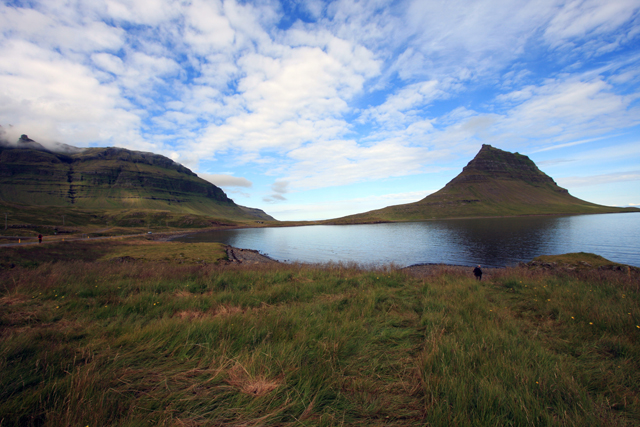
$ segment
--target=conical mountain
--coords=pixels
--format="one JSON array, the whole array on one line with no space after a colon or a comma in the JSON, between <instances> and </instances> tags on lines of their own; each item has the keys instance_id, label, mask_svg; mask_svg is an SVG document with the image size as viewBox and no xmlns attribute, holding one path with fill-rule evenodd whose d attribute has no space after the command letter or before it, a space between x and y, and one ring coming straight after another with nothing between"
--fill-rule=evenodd
<instances>
[{"instance_id":1,"label":"conical mountain","mask_svg":"<svg viewBox=\"0 0 640 427\"><path fill-rule=\"evenodd\" d=\"M567 190L558 186L553 179L541 171L527 156L498 149L484 144L474 159L470 161L463 171L440 190L415 203L392 206L378 210L346 217L339 219L345 222L397 221L423 220L441 218L456 218L553 214L551 215L595 213L627 212L633 209L609 207L591 203L571 196Z\"/></svg>"}]
</instances>

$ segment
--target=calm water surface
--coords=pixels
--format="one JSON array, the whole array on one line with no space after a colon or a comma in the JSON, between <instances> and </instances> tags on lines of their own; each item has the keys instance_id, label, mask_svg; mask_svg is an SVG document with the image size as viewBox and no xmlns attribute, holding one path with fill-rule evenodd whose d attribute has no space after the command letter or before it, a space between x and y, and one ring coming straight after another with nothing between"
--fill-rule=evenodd
<instances>
[{"instance_id":1,"label":"calm water surface","mask_svg":"<svg viewBox=\"0 0 640 427\"><path fill-rule=\"evenodd\" d=\"M334 226L312 226L225 230L200 233L176 239L187 242L203 241L224 243L235 247L258 250L280 261L322 262L335 261L352 261L368 265L395 264L405 266L422 263L440 263L464 265L506 266L529 261L536 256L578 252L592 252L614 261L640 267L640 213L585 215L576 216L451 220L403 223Z\"/></svg>"}]
</instances>

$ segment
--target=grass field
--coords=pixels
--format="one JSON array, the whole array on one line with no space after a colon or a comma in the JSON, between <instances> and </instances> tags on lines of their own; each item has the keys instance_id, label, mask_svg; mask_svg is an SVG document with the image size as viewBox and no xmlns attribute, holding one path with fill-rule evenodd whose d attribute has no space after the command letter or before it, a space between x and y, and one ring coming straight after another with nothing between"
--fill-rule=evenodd
<instances>
[{"instance_id":1,"label":"grass field","mask_svg":"<svg viewBox=\"0 0 640 427\"><path fill-rule=\"evenodd\" d=\"M632 426L640 424L640 292L637 272L587 269L549 271L514 268L499 270L479 283L467 272L445 267L426 277L415 277L402 270L387 268L369 270L343 265L278 265L242 268L224 264L224 253L213 246L94 241L3 249L3 263L13 260L15 267L0 272L0 426L154 426L372 426ZM212 252L206 261L194 255Z\"/></svg>"}]
</instances>

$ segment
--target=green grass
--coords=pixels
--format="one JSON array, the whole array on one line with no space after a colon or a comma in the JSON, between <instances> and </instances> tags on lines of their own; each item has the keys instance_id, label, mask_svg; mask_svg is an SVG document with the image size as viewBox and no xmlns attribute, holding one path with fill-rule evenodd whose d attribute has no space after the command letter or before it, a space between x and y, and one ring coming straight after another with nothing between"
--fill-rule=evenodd
<instances>
[{"instance_id":1,"label":"green grass","mask_svg":"<svg viewBox=\"0 0 640 427\"><path fill-rule=\"evenodd\" d=\"M636 272L584 271L557 273L514 268L502 270L477 283L469 274L445 270L426 278L416 278L394 269L369 270L344 266L275 265L250 268L154 261L127 263L85 261L46 262L32 268L17 267L0 273L0 425L88 426L311 425L468 426L637 425L640 421L640 296ZM155 249L138 249L151 255Z\"/></svg>"},{"instance_id":2,"label":"green grass","mask_svg":"<svg viewBox=\"0 0 640 427\"><path fill-rule=\"evenodd\" d=\"M146 241L132 240L120 244L101 256L98 260L119 260L124 258L139 261L165 261L177 263L215 263L227 258L225 246L219 243L201 243L193 244L187 243Z\"/></svg>"},{"instance_id":3,"label":"green grass","mask_svg":"<svg viewBox=\"0 0 640 427\"><path fill-rule=\"evenodd\" d=\"M555 263L559 265L571 267L593 267L618 266L624 266L621 264L615 263L608 260L601 256L590 253L578 252L580 253L571 253L559 255L545 255L534 258L534 261L544 263Z\"/></svg>"},{"instance_id":4,"label":"green grass","mask_svg":"<svg viewBox=\"0 0 640 427\"><path fill-rule=\"evenodd\" d=\"M172 242L155 241L137 237L127 237L113 240L89 239L51 243L52 244L6 247L0 253L0 268L8 268L12 265L22 267L34 267L48 263L55 263L67 260L72 260L89 262L98 261L105 261L110 262L119 261L158 262L188 263L217 263L227 259L225 246L218 243L200 243L196 244Z\"/></svg>"},{"instance_id":5,"label":"green grass","mask_svg":"<svg viewBox=\"0 0 640 427\"><path fill-rule=\"evenodd\" d=\"M214 225L235 225L247 223L252 224L255 220L240 216L224 213L219 214L214 210L210 210L209 214L182 212L173 212L168 210L154 209L95 209L55 206L25 206L6 203L0 200L0 208L3 213L7 213L7 222L8 230L4 230L4 215L2 216L3 226L0 230L0 235L9 235L30 230L24 226L30 226L34 229L38 227L48 234L53 234L53 229L76 228L80 227L102 229L111 227L180 228L205 228Z\"/></svg>"}]
</instances>

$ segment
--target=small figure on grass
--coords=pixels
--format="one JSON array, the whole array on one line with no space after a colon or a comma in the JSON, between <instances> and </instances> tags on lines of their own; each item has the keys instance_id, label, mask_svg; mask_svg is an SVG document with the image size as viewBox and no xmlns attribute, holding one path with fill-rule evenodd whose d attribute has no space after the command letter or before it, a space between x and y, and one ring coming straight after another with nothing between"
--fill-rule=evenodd
<instances>
[{"instance_id":1,"label":"small figure on grass","mask_svg":"<svg viewBox=\"0 0 640 427\"><path fill-rule=\"evenodd\" d=\"M42 234L39 234L38 237L39 243L42 243L42 236L43 238Z\"/></svg>"},{"instance_id":2,"label":"small figure on grass","mask_svg":"<svg viewBox=\"0 0 640 427\"><path fill-rule=\"evenodd\" d=\"M478 265L478 266L474 268L473 273L476 279L476 280L480 281L482 276L482 274L481 265Z\"/></svg>"}]
</instances>

